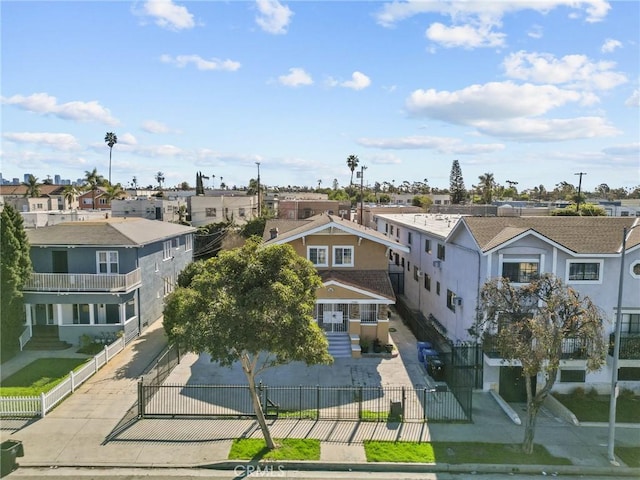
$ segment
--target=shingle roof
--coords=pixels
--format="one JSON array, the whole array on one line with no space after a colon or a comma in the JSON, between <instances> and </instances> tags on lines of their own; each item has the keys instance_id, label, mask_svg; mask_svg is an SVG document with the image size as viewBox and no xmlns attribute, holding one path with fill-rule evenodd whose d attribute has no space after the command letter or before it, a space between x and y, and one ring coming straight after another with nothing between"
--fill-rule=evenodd
<instances>
[{"instance_id":1,"label":"shingle roof","mask_svg":"<svg viewBox=\"0 0 640 480\"><path fill-rule=\"evenodd\" d=\"M60 245L99 246L105 245L116 246L139 246L195 231L195 228L161 221L138 218L112 218L96 221L88 221L68 222L46 227L26 230L31 245L44 246Z\"/></svg>"},{"instance_id":2,"label":"shingle roof","mask_svg":"<svg viewBox=\"0 0 640 480\"><path fill-rule=\"evenodd\" d=\"M27 191L27 186L21 184L19 185L0 185L0 196L24 196ZM40 197L42 197L54 194L55 195L61 195L64 189L64 187L60 185L39 184Z\"/></svg>"},{"instance_id":3,"label":"shingle roof","mask_svg":"<svg viewBox=\"0 0 640 480\"><path fill-rule=\"evenodd\" d=\"M323 283L334 280L340 283L352 286L395 301L395 295L389 277L388 272L383 270L369 270L347 271L326 270L319 273Z\"/></svg>"},{"instance_id":4,"label":"shingle roof","mask_svg":"<svg viewBox=\"0 0 640 480\"><path fill-rule=\"evenodd\" d=\"M554 216L541 216L539 217L463 217L461 221L466 225L483 252L488 251L528 231L536 232L546 238L565 247L572 252L586 254L592 253L609 254L619 253L621 248L623 230L626 226L629 230L637 219L630 217L576 217ZM629 232L626 245L628 249L640 244L640 226Z\"/></svg>"}]
</instances>

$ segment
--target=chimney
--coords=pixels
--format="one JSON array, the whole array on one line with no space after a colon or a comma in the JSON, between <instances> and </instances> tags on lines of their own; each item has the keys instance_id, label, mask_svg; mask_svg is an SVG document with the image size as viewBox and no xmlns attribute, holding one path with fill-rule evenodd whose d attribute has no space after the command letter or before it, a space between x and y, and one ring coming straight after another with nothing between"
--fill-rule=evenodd
<instances>
[{"instance_id":1,"label":"chimney","mask_svg":"<svg viewBox=\"0 0 640 480\"><path fill-rule=\"evenodd\" d=\"M270 239L273 239L277 237L279 232L278 229L279 228L272 228L270 231Z\"/></svg>"}]
</instances>

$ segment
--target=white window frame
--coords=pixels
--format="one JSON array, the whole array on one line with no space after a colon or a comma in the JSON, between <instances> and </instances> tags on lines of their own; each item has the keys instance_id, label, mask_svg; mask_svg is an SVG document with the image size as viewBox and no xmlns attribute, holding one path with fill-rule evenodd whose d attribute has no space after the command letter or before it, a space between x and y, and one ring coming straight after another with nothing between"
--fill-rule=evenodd
<instances>
[{"instance_id":1,"label":"white window frame","mask_svg":"<svg viewBox=\"0 0 640 480\"><path fill-rule=\"evenodd\" d=\"M341 268L352 267L354 266L354 247L347 245L335 245L332 249L332 266ZM337 263L336 258L337 257L336 253L338 249L343 250L350 250L350 263Z\"/></svg>"},{"instance_id":2,"label":"white window frame","mask_svg":"<svg viewBox=\"0 0 640 480\"><path fill-rule=\"evenodd\" d=\"M516 263L520 264L525 263L534 263L538 265L538 270L537 274L538 276L542 274L541 267L541 263L539 257L529 258L524 257L522 258L512 258L502 259L499 264L499 276L503 278L503 267L505 263ZM511 282L511 284L516 285L525 285L529 282L522 283L524 282Z\"/></svg>"},{"instance_id":3,"label":"white window frame","mask_svg":"<svg viewBox=\"0 0 640 480\"><path fill-rule=\"evenodd\" d=\"M186 235L185 238L185 251L191 251L193 248L193 236L191 235Z\"/></svg>"},{"instance_id":4,"label":"white window frame","mask_svg":"<svg viewBox=\"0 0 640 480\"><path fill-rule=\"evenodd\" d=\"M565 282L567 284L603 284L603 273L604 259L566 259ZM598 275L599 279L593 280L570 280L570 269L572 264L599 264Z\"/></svg>"},{"instance_id":5,"label":"white window frame","mask_svg":"<svg viewBox=\"0 0 640 480\"><path fill-rule=\"evenodd\" d=\"M323 246L313 245L311 246L307 246L307 259L313 263L317 267L329 267L329 255L328 246ZM324 251L324 255L325 261L324 263L316 263L312 261L311 254L311 250Z\"/></svg>"},{"instance_id":6,"label":"white window frame","mask_svg":"<svg viewBox=\"0 0 640 480\"><path fill-rule=\"evenodd\" d=\"M163 242L163 261L171 260L172 256L172 240L168 240Z\"/></svg>"},{"instance_id":7,"label":"white window frame","mask_svg":"<svg viewBox=\"0 0 640 480\"><path fill-rule=\"evenodd\" d=\"M108 274L119 274L119 256L117 251L111 251L101 250L96 252L96 273L105 275ZM100 266L104 264L106 268L104 272L101 271ZM111 268L115 263L115 271ZM104 254L104 261L100 259ZM115 261L112 260L115 255Z\"/></svg>"}]
</instances>

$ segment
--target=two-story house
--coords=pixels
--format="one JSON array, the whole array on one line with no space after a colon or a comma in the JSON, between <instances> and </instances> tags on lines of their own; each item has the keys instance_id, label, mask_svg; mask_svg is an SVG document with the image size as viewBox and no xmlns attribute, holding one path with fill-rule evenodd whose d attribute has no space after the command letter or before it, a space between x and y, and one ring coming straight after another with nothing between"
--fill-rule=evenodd
<instances>
[{"instance_id":1,"label":"two-story house","mask_svg":"<svg viewBox=\"0 0 640 480\"><path fill-rule=\"evenodd\" d=\"M625 387L640 390L640 228L635 218L589 217L455 217L427 215L377 215L378 230L396 238L400 243L411 247L410 255L397 253L400 263L412 265L405 270L404 294L433 324L434 328L453 344L473 340L469 330L476 318L480 288L489 279L506 276L513 283L525 283L538 274L551 273L584 296L588 296L603 312L606 340L612 340L617 312L623 228L629 229L626 244L621 308L622 338L618 377ZM577 386L592 387L608 392L612 373L612 349L608 355L606 364L600 371L587 373L585 360L568 340L555 391L569 391ZM525 383L519 382L523 391L513 392L511 388L518 378L518 368L509 368L504 360L488 350L484 356L483 388L497 390L506 397L523 394Z\"/></svg>"},{"instance_id":2,"label":"two-story house","mask_svg":"<svg viewBox=\"0 0 640 480\"><path fill-rule=\"evenodd\" d=\"M135 218L112 218L92 221L62 223L42 228L27 230L34 273L23 288L27 330L31 336L50 335L71 344L78 344L81 334L112 337L121 333L131 338L162 316L163 298L173 290L177 276L193 258L193 228L165 222Z\"/></svg>"},{"instance_id":3,"label":"two-story house","mask_svg":"<svg viewBox=\"0 0 640 480\"><path fill-rule=\"evenodd\" d=\"M355 223L330 214L320 214L304 220L268 220L265 229L265 245L289 243L299 255L309 260L315 265L324 285L318 290L314 314L315 320L328 336L331 354L335 357L342 356L360 356L360 339L377 340L384 344L388 343L389 315L389 306L395 304L395 296L388 274L389 252L391 248L404 253L409 253L408 247L395 243L373 229L363 227Z\"/></svg>"}]
</instances>

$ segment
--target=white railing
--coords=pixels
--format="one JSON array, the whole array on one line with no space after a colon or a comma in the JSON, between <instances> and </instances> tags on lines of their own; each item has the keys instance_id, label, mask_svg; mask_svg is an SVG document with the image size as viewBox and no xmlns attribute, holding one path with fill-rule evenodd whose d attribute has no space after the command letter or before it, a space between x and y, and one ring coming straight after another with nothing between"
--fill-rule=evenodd
<instances>
[{"instance_id":1,"label":"white railing","mask_svg":"<svg viewBox=\"0 0 640 480\"><path fill-rule=\"evenodd\" d=\"M43 417L52 409L65 398L72 393L83 383L126 347L125 337L121 337L109 345L105 345L104 349L77 371L71 371L68 377L48 392L42 393L38 396L24 397L0 397L0 417L39 416Z\"/></svg>"},{"instance_id":2,"label":"white railing","mask_svg":"<svg viewBox=\"0 0 640 480\"><path fill-rule=\"evenodd\" d=\"M33 273L22 289L26 291L93 291L126 292L141 284L141 270L138 268L126 274L85 274L79 273L75 274L49 273Z\"/></svg>"},{"instance_id":3,"label":"white railing","mask_svg":"<svg viewBox=\"0 0 640 480\"><path fill-rule=\"evenodd\" d=\"M19 338L19 343L20 351L22 351L27 342L31 339L32 335L32 326L28 325L25 329L24 331Z\"/></svg>"}]
</instances>

